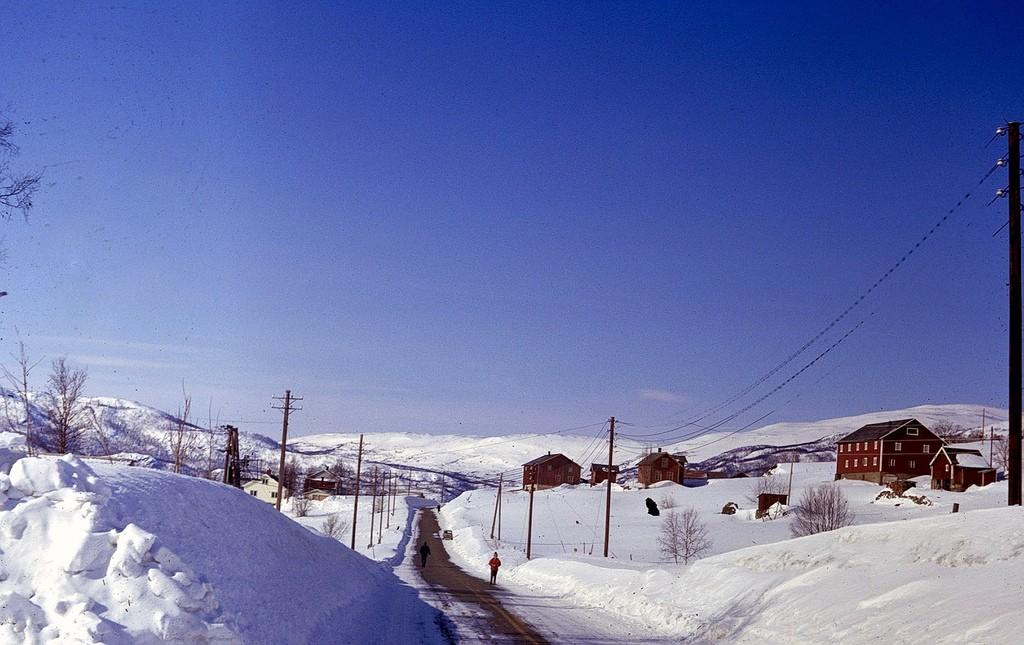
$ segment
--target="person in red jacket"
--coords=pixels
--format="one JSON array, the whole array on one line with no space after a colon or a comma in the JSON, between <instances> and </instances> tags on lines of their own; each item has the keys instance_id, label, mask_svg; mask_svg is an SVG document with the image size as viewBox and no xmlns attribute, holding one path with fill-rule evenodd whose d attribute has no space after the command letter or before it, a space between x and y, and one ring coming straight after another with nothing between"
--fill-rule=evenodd
<instances>
[{"instance_id":1,"label":"person in red jacket","mask_svg":"<svg viewBox=\"0 0 1024 645\"><path fill-rule=\"evenodd\" d=\"M493 555L488 563L490 568L490 583L495 584L498 571L499 567L501 566L501 562L496 551Z\"/></svg>"}]
</instances>

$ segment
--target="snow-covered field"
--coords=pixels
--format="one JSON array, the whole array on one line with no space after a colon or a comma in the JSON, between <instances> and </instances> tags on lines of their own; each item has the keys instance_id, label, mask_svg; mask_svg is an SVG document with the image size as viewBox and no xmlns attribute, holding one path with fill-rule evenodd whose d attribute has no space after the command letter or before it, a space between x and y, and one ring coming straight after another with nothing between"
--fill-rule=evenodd
<instances>
[{"instance_id":1,"label":"snow-covered field","mask_svg":"<svg viewBox=\"0 0 1024 645\"><path fill-rule=\"evenodd\" d=\"M141 468L88 464L76 458L21 458L8 451L0 461L0 642L7 643L290 643L331 642L436 642L438 614L392 574L389 567L371 561L287 519L270 506L232 488L208 481Z\"/></svg>"},{"instance_id":2,"label":"snow-covered field","mask_svg":"<svg viewBox=\"0 0 1024 645\"><path fill-rule=\"evenodd\" d=\"M913 643L923 633L975 642L1009 642L994 637L1010 633L1009 604L1004 598L967 619L943 622L946 632L933 631L930 621L965 596L1004 595L1014 576L1024 574L1024 514L1018 509L1005 510L1005 483L959 493L929 490L927 478L919 478L915 495L925 494L931 505L918 505L909 500L875 499L884 488L867 482L839 481L855 515L855 528L792 541L788 515L769 521L754 519L753 479L712 480L705 486L689 488L667 483L644 490L613 487L610 558L602 557L605 488L572 485L534 493L532 560L525 559L527 492L509 491L502 496L502 540L489 538L495 500L495 489L470 491L443 506L441 525L454 531L451 549L460 566L480 577L486 576L486 560L497 549L504 563L500 578L514 589L560 593L568 602L639 621L666 638L813 643L839 638L847 642L866 642L883 637L897 616L914 615L917 627L896 640ZM705 560L685 567L659 551L657 540L667 512L694 507L707 527L711 545ZM795 464L793 483L794 500L808 487L833 481L834 463ZM990 539L977 540L974 531L999 532L1020 544L984 554ZM647 514L645 499L650 497L663 508L659 518ZM735 515L721 515L722 506L733 501L741 508ZM774 477L787 482L787 465L777 468ZM961 514L951 515L952 503L960 503Z\"/></svg>"}]
</instances>

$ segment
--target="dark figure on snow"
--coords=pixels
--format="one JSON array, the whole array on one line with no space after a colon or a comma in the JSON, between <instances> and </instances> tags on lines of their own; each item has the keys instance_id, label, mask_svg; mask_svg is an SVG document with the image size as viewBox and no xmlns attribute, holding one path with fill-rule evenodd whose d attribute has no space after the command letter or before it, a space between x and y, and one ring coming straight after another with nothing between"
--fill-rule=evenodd
<instances>
[{"instance_id":1,"label":"dark figure on snow","mask_svg":"<svg viewBox=\"0 0 1024 645\"><path fill-rule=\"evenodd\" d=\"M657 503L652 499L648 497L646 500L647 511L650 515L655 516L660 516L660 512Z\"/></svg>"},{"instance_id":2,"label":"dark figure on snow","mask_svg":"<svg viewBox=\"0 0 1024 645\"><path fill-rule=\"evenodd\" d=\"M497 575L501 562L498 556L498 552L494 552L493 557L489 560L488 564L490 568L490 584L495 584Z\"/></svg>"},{"instance_id":3,"label":"dark figure on snow","mask_svg":"<svg viewBox=\"0 0 1024 645\"><path fill-rule=\"evenodd\" d=\"M420 557L421 561L421 567L425 567L427 559L431 552L429 547L426 542L423 542L419 550Z\"/></svg>"}]
</instances>

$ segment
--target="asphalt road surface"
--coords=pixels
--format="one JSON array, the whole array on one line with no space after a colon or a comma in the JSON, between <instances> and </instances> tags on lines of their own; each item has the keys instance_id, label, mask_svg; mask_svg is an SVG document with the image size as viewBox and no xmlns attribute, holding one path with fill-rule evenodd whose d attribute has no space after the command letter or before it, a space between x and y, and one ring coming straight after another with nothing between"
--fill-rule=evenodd
<instances>
[{"instance_id":1,"label":"asphalt road surface","mask_svg":"<svg viewBox=\"0 0 1024 645\"><path fill-rule=\"evenodd\" d=\"M421 509L418 519L418 540L411 551L416 555L414 563L424 581L441 605L456 603L461 606L473 608L471 612L462 615L455 621L458 631L469 629L473 634L465 634L473 640L497 643L520 643L545 644L549 642L527 623L505 608L502 599L511 596L498 585L490 585L487 581L469 575L450 560L442 540L435 512L430 509ZM421 568L418 550L423 541L427 542L431 551L426 567ZM481 562L481 567L486 567L486 563Z\"/></svg>"}]
</instances>

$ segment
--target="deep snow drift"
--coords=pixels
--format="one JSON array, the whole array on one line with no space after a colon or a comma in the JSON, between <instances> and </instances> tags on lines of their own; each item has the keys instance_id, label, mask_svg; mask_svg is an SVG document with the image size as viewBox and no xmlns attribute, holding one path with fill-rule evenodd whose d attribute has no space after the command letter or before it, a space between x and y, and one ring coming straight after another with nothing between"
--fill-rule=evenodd
<instances>
[{"instance_id":1,"label":"deep snow drift","mask_svg":"<svg viewBox=\"0 0 1024 645\"><path fill-rule=\"evenodd\" d=\"M192 643L435 642L437 615L385 567L355 554L335 540L319 536L287 519L268 505L230 487L198 479L139 468L105 465L91 467L75 457L12 459L5 453L10 472L0 478L0 642L121 643L173 642Z\"/></svg>"},{"instance_id":2,"label":"deep snow drift","mask_svg":"<svg viewBox=\"0 0 1024 645\"><path fill-rule=\"evenodd\" d=\"M732 642L871 642L889 636L892 625L906 625L896 642L949 639L953 642L1009 642L1022 612L1010 610L1024 574L1024 510L1004 508L1007 490L1004 482L959 493L930 490L925 476L909 494L926 496L928 504L918 504L907 498L877 498L884 488L867 482L839 481L855 515L856 527L793 541L788 516L766 521L755 519L751 496L757 479L716 480L694 489L665 482L649 489L612 488L611 558L602 558L605 487L567 486L535 492L533 515L533 560L524 556L528 493L509 490L503 495L501 541L489 539L495 500L495 489L470 491L445 504L440 515L442 527L453 530L455 540L447 543L454 561L474 575L485 578L491 551L499 551L503 564L499 581L517 592L557 594L568 603L638 622L660 637ZM668 512L694 507L707 527L712 546L704 559L685 567L659 551L657 540ZM836 463L795 464L792 490L797 500L805 488L832 481ZM644 500L649 497L663 506L660 517L648 516ZM727 501L740 505L736 515L720 514ZM788 482L787 463L777 468L776 481ZM955 615L952 610L968 600L972 609ZM951 515L953 503L959 503L962 513Z\"/></svg>"}]
</instances>

